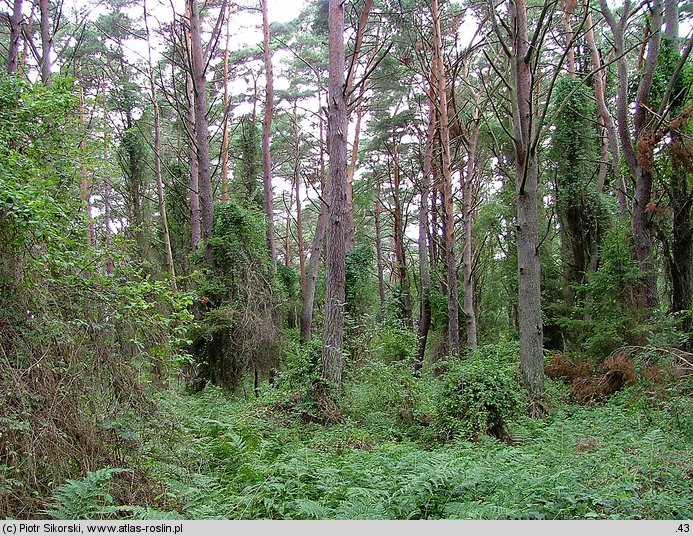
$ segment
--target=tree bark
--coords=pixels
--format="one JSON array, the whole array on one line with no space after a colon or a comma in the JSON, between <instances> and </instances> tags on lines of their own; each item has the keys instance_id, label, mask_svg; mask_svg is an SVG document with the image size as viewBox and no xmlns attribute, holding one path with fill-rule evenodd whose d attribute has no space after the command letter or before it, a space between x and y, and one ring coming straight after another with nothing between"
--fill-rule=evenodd
<instances>
[{"instance_id":1,"label":"tree bark","mask_svg":"<svg viewBox=\"0 0 693 536\"><path fill-rule=\"evenodd\" d=\"M41 68L41 76L43 84L46 85L50 84L52 63L51 58L52 38L50 24L50 9L49 0L39 0L41 40L42 47Z\"/></svg>"},{"instance_id":2,"label":"tree bark","mask_svg":"<svg viewBox=\"0 0 693 536\"><path fill-rule=\"evenodd\" d=\"M189 196L191 231L191 245L194 252L198 249L201 239L201 222L199 188L199 171L197 151L197 140L195 118L195 94L191 68L186 70L186 96L188 105L187 116L187 133L189 137ZM185 29L186 51L188 58L187 64L192 66L192 51L190 26ZM189 22L191 19L191 3L186 0L186 8L185 17Z\"/></svg>"},{"instance_id":3,"label":"tree bark","mask_svg":"<svg viewBox=\"0 0 693 536\"><path fill-rule=\"evenodd\" d=\"M13 74L17 72L19 65L19 46L21 35L22 9L23 0L14 0L13 5L13 12L9 18L10 28L10 34L8 52L8 70L9 74Z\"/></svg>"},{"instance_id":4,"label":"tree bark","mask_svg":"<svg viewBox=\"0 0 693 536\"><path fill-rule=\"evenodd\" d=\"M284 267L289 268L292 262L291 253L291 219L292 221L291 209L293 206L293 200L295 189L292 187L289 191L289 202L287 206L286 202L285 191L282 195L284 204L287 210L285 225L284 261Z\"/></svg>"},{"instance_id":5,"label":"tree bark","mask_svg":"<svg viewBox=\"0 0 693 536\"><path fill-rule=\"evenodd\" d=\"M198 182L201 217L201 237L205 244L205 260L211 268L214 264L212 248L209 241L213 233L213 218L214 214L209 142L209 134L205 88L206 86L204 57L202 47L199 8L196 0L185 0L190 6L190 35L192 62L192 75L194 94L195 126L198 168Z\"/></svg>"},{"instance_id":6,"label":"tree bark","mask_svg":"<svg viewBox=\"0 0 693 536\"><path fill-rule=\"evenodd\" d=\"M674 44L678 46L679 32L679 0L664 0L664 14L665 36L673 40Z\"/></svg>"},{"instance_id":7,"label":"tree bark","mask_svg":"<svg viewBox=\"0 0 693 536\"><path fill-rule=\"evenodd\" d=\"M571 19L575 6L571 0L569 0L563 3L563 21L565 34L564 38L566 45L566 67L569 74L574 76L575 72L575 52L574 45L572 42L574 38L574 33L572 28Z\"/></svg>"},{"instance_id":8,"label":"tree bark","mask_svg":"<svg viewBox=\"0 0 693 536\"><path fill-rule=\"evenodd\" d=\"M429 224L428 211L429 213L428 198L430 194L433 152L436 124L436 114L433 88L429 89L429 109L427 130L424 155L423 159L422 184L420 195L418 251L419 257L419 266L421 285L420 310L420 316L418 328L418 349L413 369L418 370L423 366L428 334L431 322L431 305L430 301L431 279L429 264L429 253L427 243Z\"/></svg>"},{"instance_id":9,"label":"tree bark","mask_svg":"<svg viewBox=\"0 0 693 536\"><path fill-rule=\"evenodd\" d=\"M265 106L263 123L262 146L263 184L264 192L264 208L267 221L267 235L268 249L272 265L272 272L276 273L277 265L276 241L274 227L274 216L273 193L271 173L271 162L270 143L273 109L273 84L272 53L270 45L270 32L268 14L268 0L262 0L263 38L263 55L266 79Z\"/></svg>"},{"instance_id":10,"label":"tree bark","mask_svg":"<svg viewBox=\"0 0 693 536\"><path fill-rule=\"evenodd\" d=\"M459 336L459 305L457 287L457 266L455 246L455 234L452 189L452 181L451 154L445 69L443 59L443 50L440 14L438 0L431 0L431 9L433 20L433 37L434 47L433 58L434 76L436 84L438 103L439 126L443 182L443 222L445 230L445 251L447 274L448 304L448 354L453 355L458 354L460 349Z\"/></svg>"},{"instance_id":11,"label":"tree bark","mask_svg":"<svg viewBox=\"0 0 693 536\"><path fill-rule=\"evenodd\" d=\"M543 329L541 311L541 282L538 231L538 162L535 145L536 127L533 122L532 103L533 78L531 69L532 53L529 48L530 41L527 19L527 6L525 0L513 0L511 4L511 26L514 30L512 49L512 82L514 86L513 113L516 175L515 179L517 206L517 227L516 231L518 259L520 363L520 377L532 400L536 401L542 396L544 380L543 355Z\"/></svg>"},{"instance_id":12,"label":"tree bark","mask_svg":"<svg viewBox=\"0 0 693 536\"><path fill-rule=\"evenodd\" d=\"M355 246L355 221L353 211L353 181L358 158L358 151L360 140L361 125L363 114L363 109L362 102L359 102L356 111L356 118L354 130L354 136L351 153L351 159L347 171L347 189L346 212L346 251L349 252L353 250ZM365 92L365 82L362 86L361 93Z\"/></svg>"},{"instance_id":13,"label":"tree bark","mask_svg":"<svg viewBox=\"0 0 693 536\"><path fill-rule=\"evenodd\" d=\"M635 176L635 186L631 225L637 258L645 275L643 300L646 307L652 309L659 304L656 283L656 268L653 256L653 244L647 209L652 197L653 168L642 158L638 158ZM643 75L639 84L635 104L634 124L635 136L638 146L649 143L650 132L646 128L647 109L649 105L649 96L658 59L661 39L659 31L653 31L648 43ZM651 27L658 30L662 24L662 8L661 1L654 0Z\"/></svg>"},{"instance_id":14,"label":"tree bark","mask_svg":"<svg viewBox=\"0 0 693 536\"><path fill-rule=\"evenodd\" d=\"M329 0L328 28L329 68L328 97L328 152L330 159L330 195L329 218L327 233L326 268L327 273L325 313L322 358L322 378L334 393L340 393L341 387L343 360L343 339L345 304L345 233L347 145L347 114L345 88L344 3L340 0Z\"/></svg>"}]
</instances>

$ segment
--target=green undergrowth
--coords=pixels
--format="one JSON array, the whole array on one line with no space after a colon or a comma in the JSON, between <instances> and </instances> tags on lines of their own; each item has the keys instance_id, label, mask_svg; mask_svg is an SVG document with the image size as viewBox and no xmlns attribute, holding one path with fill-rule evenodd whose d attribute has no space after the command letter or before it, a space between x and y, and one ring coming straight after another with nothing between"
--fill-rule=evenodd
<instances>
[{"instance_id":1,"label":"green undergrowth","mask_svg":"<svg viewBox=\"0 0 693 536\"><path fill-rule=\"evenodd\" d=\"M510 441L503 442L482 434L473 442L461 437L441 440L430 428L407 404L428 403L423 393L438 382L412 378L406 394L395 401L393 393L384 392L385 405L399 404L412 414L400 420L381 410L359 420L362 407L355 407L342 424L329 426L300 422L258 400L227 399L220 390L210 387L195 396L166 392L157 401L163 416L161 428L142 430L141 459L149 476L161 482L164 495L158 499L167 506L160 510L136 507L122 511L137 518L313 519L558 519L573 518L648 519L693 517L690 492L693 469L693 405L685 385L678 384L655 398L638 388L625 389L600 406L584 407L569 404L563 384L547 382L553 408L547 419L539 420L516 415L506 423ZM360 383L346 387L345 402L373 397L362 377ZM383 365L374 365L387 381L403 377Z\"/></svg>"}]
</instances>

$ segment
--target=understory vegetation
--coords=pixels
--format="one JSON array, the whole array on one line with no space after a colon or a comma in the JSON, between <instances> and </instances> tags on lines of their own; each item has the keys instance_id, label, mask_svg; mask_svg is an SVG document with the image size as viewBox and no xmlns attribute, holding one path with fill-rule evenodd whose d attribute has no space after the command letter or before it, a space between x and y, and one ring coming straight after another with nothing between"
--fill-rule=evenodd
<instances>
[{"instance_id":1,"label":"understory vegetation","mask_svg":"<svg viewBox=\"0 0 693 536\"><path fill-rule=\"evenodd\" d=\"M302 411L298 403L286 410L294 390L265 388L258 399L229 399L213 385L194 395L171 392L159 394L156 429L144 422L121 423L116 431L137 444L130 467L120 468L146 475L150 485L146 499L139 503L117 502L108 490L121 485L124 473L100 472L62 485L54 492L49 513L60 516L162 519L552 519L580 518L635 519L691 518L690 485L693 474L693 426L690 379L654 388L645 384L624 389L601 405L580 406L571 400L567 386L560 381L549 381L552 411L544 420L530 419L507 403L513 391L502 393L477 384L479 399L465 409L472 414L454 419L457 407L442 395L466 373L473 379L478 372L474 363L458 365L440 378L414 377L401 366L372 361L345 384L345 399L352 402L342 424L328 426L300 422L292 411ZM506 432L503 440L472 432L482 421L486 427L497 411L503 413Z\"/></svg>"}]
</instances>

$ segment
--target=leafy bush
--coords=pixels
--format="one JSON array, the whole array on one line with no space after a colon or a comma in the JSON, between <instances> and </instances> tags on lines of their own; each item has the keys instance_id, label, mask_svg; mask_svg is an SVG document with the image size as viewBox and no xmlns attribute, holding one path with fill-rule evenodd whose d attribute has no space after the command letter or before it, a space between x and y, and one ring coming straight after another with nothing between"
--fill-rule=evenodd
<instances>
[{"instance_id":1,"label":"leafy bush","mask_svg":"<svg viewBox=\"0 0 693 536\"><path fill-rule=\"evenodd\" d=\"M462 437L470 439L478 439L481 434L490 434L498 438L505 439L506 434L505 427L506 421L516 415L520 406L519 389L513 364L513 356L520 352L516 344L482 347L468 358L447 360L447 369L442 379L442 384L436 417L437 425L446 437Z\"/></svg>"},{"instance_id":2,"label":"leafy bush","mask_svg":"<svg viewBox=\"0 0 693 536\"><path fill-rule=\"evenodd\" d=\"M322 384L321 367L322 343L321 339L315 337L302 346L296 341L289 341L276 378L277 389L266 391L264 400L275 406L289 411L305 421L320 421L321 415L318 405L319 399L316 387Z\"/></svg>"}]
</instances>

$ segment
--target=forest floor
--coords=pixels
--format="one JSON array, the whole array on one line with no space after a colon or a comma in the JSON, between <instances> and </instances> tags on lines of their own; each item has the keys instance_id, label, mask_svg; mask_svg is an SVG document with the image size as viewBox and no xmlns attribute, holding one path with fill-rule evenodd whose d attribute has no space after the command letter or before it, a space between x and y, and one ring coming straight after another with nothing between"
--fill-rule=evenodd
<instances>
[{"instance_id":1,"label":"forest floor","mask_svg":"<svg viewBox=\"0 0 693 536\"><path fill-rule=\"evenodd\" d=\"M424 419L407 419L398 408L369 403L368 397L378 397L378 378L373 383L347 385L346 400L364 400L364 405L353 403L342 424L328 426L303 422L269 406L266 393L257 398L226 398L218 388L209 387L195 396L166 391L158 396L159 427L142 426L127 437L138 442L141 466L156 484L155 507L133 507L132 515L145 518L304 519L551 519L584 518L630 519L693 518L693 404L689 393L679 385L661 389L656 395L640 387L628 387L603 403L586 407L571 403L565 384L546 380L553 407L546 419L515 418L506 425L511 441L502 442L485 435L474 442L436 438Z\"/></svg>"}]
</instances>

